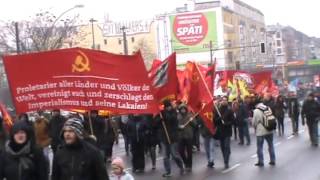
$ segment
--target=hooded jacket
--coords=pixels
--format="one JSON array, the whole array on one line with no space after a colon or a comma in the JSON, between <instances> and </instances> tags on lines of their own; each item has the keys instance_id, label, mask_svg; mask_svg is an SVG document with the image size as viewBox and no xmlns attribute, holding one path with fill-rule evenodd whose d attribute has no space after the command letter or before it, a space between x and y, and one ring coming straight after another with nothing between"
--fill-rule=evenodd
<instances>
[{"instance_id":1,"label":"hooded jacket","mask_svg":"<svg viewBox=\"0 0 320 180\"><path fill-rule=\"evenodd\" d=\"M10 140L6 144L5 148L0 157L0 179L13 180L48 180L48 166L42 150L36 147L31 143L30 136L28 129L28 125L23 122L17 122L13 127L10 136ZM27 132L27 141L23 144L19 144L15 143L13 135L21 130Z\"/></svg>"}]
</instances>

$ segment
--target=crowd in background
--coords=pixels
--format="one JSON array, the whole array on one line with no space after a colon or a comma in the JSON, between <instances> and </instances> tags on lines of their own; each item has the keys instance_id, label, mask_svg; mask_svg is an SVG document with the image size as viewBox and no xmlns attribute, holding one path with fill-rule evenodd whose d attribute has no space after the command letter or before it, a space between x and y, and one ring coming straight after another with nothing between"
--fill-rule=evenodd
<instances>
[{"instance_id":1,"label":"crowd in background","mask_svg":"<svg viewBox=\"0 0 320 180\"><path fill-rule=\"evenodd\" d=\"M276 160L273 143L274 129L268 130L263 123L265 116L264 111L270 110L276 119L277 123L277 134L284 137L285 131L291 131L293 135L297 135L299 131L299 126L307 124L312 146L318 147L318 122L320 118L320 93L309 93L301 105L295 93L290 93L285 96L281 95L275 98L270 93L263 96L251 94L243 99L235 99L230 102L228 97L215 97L214 116L212 120L216 128L214 135L210 132L201 118L192 112L184 102L164 100L163 109L159 114L99 115L97 109L84 113L70 113L66 116L61 115L61 111L57 109L47 114L43 111L39 111L33 122L28 114L20 114L9 132L4 128L2 121L0 125L0 179L13 180L29 179L42 180L50 179L55 180L74 178L78 180L127 179L133 179L129 172L125 171L125 164L121 158L113 156L113 145L119 143L119 137L123 138L127 156L131 157L132 173L142 173L146 170L145 163L145 158L151 158L152 170L157 169L156 157L160 152L164 158L163 165L165 170L163 177L171 177L171 158L179 168L181 174L191 173L194 162L193 153L200 150L200 142L203 142L203 146L208 162L207 167L212 169L215 165L214 149L220 147L224 162L224 167L228 170L231 152L231 138L235 138L240 146L249 146L253 143L250 134L252 128L257 138L257 147L258 161L255 166L264 166L263 150L263 141L266 140L269 147L270 165L276 165ZM292 123L292 130L285 129L284 122L287 113ZM111 165L111 173L107 174L107 167Z\"/></svg>"}]
</instances>

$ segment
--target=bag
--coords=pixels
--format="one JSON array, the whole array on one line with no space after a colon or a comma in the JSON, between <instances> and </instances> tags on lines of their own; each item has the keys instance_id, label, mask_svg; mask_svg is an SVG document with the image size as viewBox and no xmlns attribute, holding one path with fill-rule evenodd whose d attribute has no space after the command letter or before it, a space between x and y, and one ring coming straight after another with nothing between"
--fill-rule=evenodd
<instances>
[{"instance_id":1,"label":"bag","mask_svg":"<svg viewBox=\"0 0 320 180\"><path fill-rule=\"evenodd\" d=\"M265 109L257 108L263 112L264 116L262 123L263 126L269 131L271 131L276 130L277 126L277 121L270 108L268 106L267 109Z\"/></svg>"}]
</instances>

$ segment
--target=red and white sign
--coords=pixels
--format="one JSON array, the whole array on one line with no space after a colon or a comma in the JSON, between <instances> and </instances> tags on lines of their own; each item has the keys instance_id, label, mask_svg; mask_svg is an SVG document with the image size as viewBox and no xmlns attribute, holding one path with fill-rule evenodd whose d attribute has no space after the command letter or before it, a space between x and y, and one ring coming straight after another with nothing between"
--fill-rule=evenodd
<instances>
[{"instance_id":1,"label":"red and white sign","mask_svg":"<svg viewBox=\"0 0 320 180\"><path fill-rule=\"evenodd\" d=\"M192 13L194 14L189 14L177 15L174 20L173 29L175 35L178 41L185 45L195 45L201 42L206 36L208 32L208 23L207 19L203 13Z\"/></svg>"}]
</instances>

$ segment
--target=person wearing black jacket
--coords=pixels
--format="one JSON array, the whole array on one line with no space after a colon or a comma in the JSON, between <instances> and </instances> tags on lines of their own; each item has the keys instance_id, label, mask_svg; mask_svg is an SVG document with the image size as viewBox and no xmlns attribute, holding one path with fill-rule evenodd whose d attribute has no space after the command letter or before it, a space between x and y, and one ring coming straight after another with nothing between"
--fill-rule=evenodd
<instances>
[{"instance_id":1,"label":"person wearing black jacket","mask_svg":"<svg viewBox=\"0 0 320 180\"><path fill-rule=\"evenodd\" d=\"M135 173L143 173L145 168L145 160L144 156L145 144L145 137L146 125L143 120L142 116L138 115L134 115L129 119L128 126L128 131L129 137L131 144L132 161L133 171Z\"/></svg>"},{"instance_id":2,"label":"person wearing black jacket","mask_svg":"<svg viewBox=\"0 0 320 180\"><path fill-rule=\"evenodd\" d=\"M299 120L300 110L300 106L298 100L296 96L291 96L288 100L288 114L291 119L292 123L292 134L298 134L299 128Z\"/></svg>"},{"instance_id":3,"label":"person wearing black jacket","mask_svg":"<svg viewBox=\"0 0 320 180\"><path fill-rule=\"evenodd\" d=\"M52 176L52 180L109 180L104 161L102 155L97 148L87 142L83 140L83 126L80 120L76 118L68 119L64 125L61 135L63 139L63 145L59 148L54 157L53 166Z\"/></svg>"},{"instance_id":4,"label":"person wearing black jacket","mask_svg":"<svg viewBox=\"0 0 320 180\"><path fill-rule=\"evenodd\" d=\"M11 131L9 140L6 144L4 149L1 153L0 158L0 180L48 180L48 164L41 149L37 147L31 142L30 133L28 125L24 122L21 121L14 124Z\"/></svg>"},{"instance_id":5,"label":"person wearing black jacket","mask_svg":"<svg viewBox=\"0 0 320 180\"><path fill-rule=\"evenodd\" d=\"M58 109L56 109L52 111L52 117L49 122L49 135L51 139L51 144L53 152L55 153L58 147L62 142L60 136L61 131L66 120L60 113L60 110Z\"/></svg>"},{"instance_id":6,"label":"person wearing black jacket","mask_svg":"<svg viewBox=\"0 0 320 180\"><path fill-rule=\"evenodd\" d=\"M246 108L244 104L240 104L238 101L234 101L232 105L232 107L235 119L235 123L237 124L239 131L239 138L240 140L239 145L244 145L244 138L246 138L247 144L248 145L250 145L251 141L249 133L249 116L248 111L244 108Z\"/></svg>"},{"instance_id":7,"label":"person wearing black jacket","mask_svg":"<svg viewBox=\"0 0 320 180\"><path fill-rule=\"evenodd\" d=\"M284 134L284 122L285 110L287 109L286 105L284 101L284 97L280 95L277 98L277 99L274 105L274 109L273 112L276 118L277 118L278 124L278 130L279 136L283 136Z\"/></svg>"},{"instance_id":8,"label":"person wearing black jacket","mask_svg":"<svg viewBox=\"0 0 320 180\"><path fill-rule=\"evenodd\" d=\"M319 103L315 100L315 97L313 93L311 93L311 95L310 93L305 101L304 101L301 114L302 118L302 122L303 126L305 123L305 119L307 119L307 124L309 132L311 144L316 147L318 146L318 123L320 116L320 107Z\"/></svg>"},{"instance_id":9,"label":"person wearing black jacket","mask_svg":"<svg viewBox=\"0 0 320 180\"><path fill-rule=\"evenodd\" d=\"M223 156L225 166L225 170L229 168L229 163L231 151L231 146L232 126L234 123L234 118L233 113L231 109L228 104L228 96L227 98L226 96L222 98L221 104L219 110L221 114L221 118L219 115L215 118L215 122L217 126L219 133L219 135L220 145Z\"/></svg>"},{"instance_id":10,"label":"person wearing black jacket","mask_svg":"<svg viewBox=\"0 0 320 180\"><path fill-rule=\"evenodd\" d=\"M162 114L157 116L157 126L160 131L160 139L162 143L162 147L163 147L165 151L164 158L164 163L165 171L166 171L163 175L163 177L170 177L171 175L171 170L170 155L174 159L177 165L180 169L180 175L184 174L184 171L183 162L181 158L177 152L178 146L179 137L178 136L178 127L177 112L175 108L174 109L170 101L171 100L166 100L163 102L165 110L164 108L164 110L160 112Z\"/></svg>"},{"instance_id":11,"label":"person wearing black jacket","mask_svg":"<svg viewBox=\"0 0 320 180\"><path fill-rule=\"evenodd\" d=\"M158 143L158 140L156 126L155 119L153 118L153 114L145 114L147 115L143 115L143 119L145 124L146 124L145 138L145 147L146 153L149 153L151 159L152 165L152 170L155 170L156 168L156 147Z\"/></svg>"}]
</instances>

